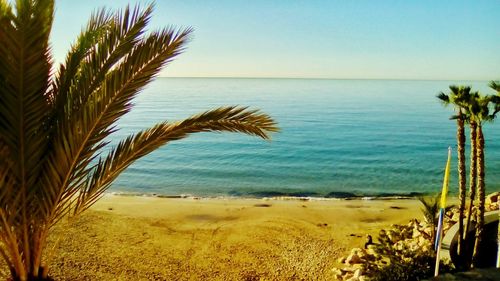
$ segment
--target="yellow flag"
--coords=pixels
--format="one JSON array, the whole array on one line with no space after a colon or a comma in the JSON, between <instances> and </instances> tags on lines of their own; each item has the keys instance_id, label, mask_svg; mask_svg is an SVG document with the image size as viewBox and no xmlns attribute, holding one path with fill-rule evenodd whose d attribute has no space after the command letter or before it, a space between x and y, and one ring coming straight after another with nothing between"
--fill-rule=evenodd
<instances>
[{"instance_id":1,"label":"yellow flag","mask_svg":"<svg viewBox=\"0 0 500 281\"><path fill-rule=\"evenodd\" d=\"M440 204L440 208L443 208L443 210L446 206L446 199L448 191L449 179L450 168L451 156L451 147L449 147L448 150L448 155L447 164L446 162L444 177L442 190Z\"/></svg>"}]
</instances>

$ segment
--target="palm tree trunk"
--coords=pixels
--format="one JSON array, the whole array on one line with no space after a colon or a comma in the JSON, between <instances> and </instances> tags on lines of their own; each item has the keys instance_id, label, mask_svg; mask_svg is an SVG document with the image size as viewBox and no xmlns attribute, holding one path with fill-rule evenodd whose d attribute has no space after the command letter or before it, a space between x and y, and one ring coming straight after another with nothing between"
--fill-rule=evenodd
<instances>
[{"instance_id":1,"label":"palm tree trunk","mask_svg":"<svg viewBox=\"0 0 500 281\"><path fill-rule=\"evenodd\" d=\"M24 253L25 246L24 244L24 239L18 237L23 237L23 233L22 229L17 229L13 226L9 226L10 230L16 229L13 231L6 231L0 232L1 240L13 246L7 248L2 253L2 257L7 263L12 264L13 262L9 263L9 259L15 259L15 267L10 267L11 274L11 278L7 280L18 281L41 281L54 280L48 276L48 268L43 266L41 258L45 244L48 231L45 225L39 226L31 224L29 227L30 231L28 236L28 240L30 251L29 256Z\"/></svg>"},{"instance_id":2,"label":"palm tree trunk","mask_svg":"<svg viewBox=\"0 0 500 281\"><path fill-rule=\"evenodd\" d=\"M459 111L457 122L457 147L458 161L459 201L459 240L457 252L460 257L462 254L462 250L464 246L464 216L466 200L466 192L465 153L465 135L464 122L461 111Z\"/></svg>"},{"instance_id":3,"label":"palm tree trunk","mask_svg":"<svg viewBox=\"0 0 500 281\"><path fill-rule=\"evenodd\" d=\"M473 206L476 193L477 175L477 160L476 129L476 125L475 121L470 120L470 138L471 142L470 147L471 145L470 152L470 167L469 200L469 206L468 210L466 223L465 228L465 235L464 240L467 241L469 235L469 231Z\"/></svg>"},{"instance_id":4,"label":"palm tree trunk","mask_svg":"<svg viewBox=\"0 0 500 281\"><path fill-rule=\"evenodd\" d=\"M473 255L473 265L477 264L479 254L479 249L481 242L483 233L484 225L485 199L485 176L484 153L484 138L481 125L477 125L477 156L478 182L477 186L478 194L478 208L477 221L476 234Z\"/></svg>"}]
</instances>

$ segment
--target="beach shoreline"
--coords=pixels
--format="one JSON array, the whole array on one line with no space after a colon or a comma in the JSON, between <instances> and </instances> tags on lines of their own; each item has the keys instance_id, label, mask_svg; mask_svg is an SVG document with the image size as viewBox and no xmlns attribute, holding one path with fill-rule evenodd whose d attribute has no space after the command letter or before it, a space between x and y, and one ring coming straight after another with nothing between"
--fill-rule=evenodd
<instances>
[{"instance_id":1,"label":"beach shoreline","mask_svg":"<svg viewBox=\"0 0 500 281\"><path fill-rule=\"evenodd\" d=\"M404 193L382 193L376 194L370 193L364 194L360 193L342 192L331 192L325 195L321 195L313 192L290 192L292 193L274 191L264 192L259 192L244 194L233 195L229 194L201 195L197 194L184 193L178 194L167 194L152 192L143 192L117 191L109 191L102 196L145 197L175 199L193 199L197 200L202 199L245 200L249 199L278 200L297 200L302 201L327 200L385 200L408 199L415 199L421 196L428 196L432 194L416 192Z\"/></svg>"},{"instance_id":2,"label":"beach shoreline","mask_svg":"<svg viewBox=\"0 0 500 281\"><path fill-rule=\"evenodd\" d=\"M348 253L352 247L363 247L367 233L375 237L379 230L394 224L405 224L413 218L421 219L420 204L417 199L353 200L330 200L261 198L162 198L151 196L123 196L107 194L79 219L64 222L55 227L49 239L47 263L51 266L51 275L58 280L213 280L246 280L261 279L268 280L311 279L327 280L333 278L331 270L336 264L338 258Z\"/></svg>"}]
</instances>

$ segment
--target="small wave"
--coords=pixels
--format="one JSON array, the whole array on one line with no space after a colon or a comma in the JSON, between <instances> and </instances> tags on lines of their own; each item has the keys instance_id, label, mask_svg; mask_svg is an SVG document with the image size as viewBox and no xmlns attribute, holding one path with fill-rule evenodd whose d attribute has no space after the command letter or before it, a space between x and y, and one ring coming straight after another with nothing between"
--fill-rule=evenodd
<instances>
[{"instance_id":1,"label":"small wave","mask_svg":"<svg viewBox=\"0 0 500 281\"><path fill-rule=\"evenodd\" d=\"M287 200L310 201L344 200L380 200L403 199L410 199L426 195L426 193L415 192L405 193L390 193L368 194L334 191L327 193L325 196L315 192L289 192L269 191L247 192L249 193L237 192L232 192L226 195L201 195L201 196L190 194L170 194L129 192L107 192L108 195L121 196L127 196L150 197L174 199L253 199L276 200Z\"/></svg>"}]
</instances>

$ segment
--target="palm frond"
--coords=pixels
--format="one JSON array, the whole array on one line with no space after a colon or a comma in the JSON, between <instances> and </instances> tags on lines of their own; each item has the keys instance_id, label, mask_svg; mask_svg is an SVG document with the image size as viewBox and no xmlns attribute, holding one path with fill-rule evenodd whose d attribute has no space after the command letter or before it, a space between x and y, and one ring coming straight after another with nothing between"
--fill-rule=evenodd
<instances>
[{"instance_id":1,"label":"palm frond","mask_svg":"<svg viewBox=\"0 0 500 281\"><path fill-rule=\"evenodd\" d=\"M61 81L57 85L56 97L61 99L60 105L65 106L66 116L70 116L73 111L78 111L88 98L101 84L112 67L126 56L140 40L146 26L150 19L152 11L152 4L143 11L136 7L133 11L127 6L122 13L118 12L113 15L109 14L105 9L101 10L94 15L87 24L87 28L79 37L73 51L69 54L65 65L62 65L56 81ZM70 104L65 103L70 100Z\"/></svg>"},{"instance_id":2,"label":"palm frond","mask_svg":"<svg viewBox=\"0 0 500 281\"><path fill-rule=\"evenodd\" d=\"M224 107L205 112L176 123L171 123L165 122L131 136L122 141L105 157L100 159L93 172L92 177L88 179L86 189L81 192L77 203L73 212L78 213L90 207L102 194L119 174L136 160L150 153L156 149L172 141L182 139L193 133L214 131L219 132L225 131L234 132L240 132L266 139L270 138L269 133L279 131L274 120L267 115L255 110L248 110L244 107Z\"/></svg>"},{"instance_id":3,"label":"palm frond","mask_svg":"<svg viewBox=\"0 0 500 281\"><path fill-rule=\"evenodd\" d=\"M441 194L439 193L434 196L419 196L418 199L421 203L423 205L422 212L427 222L428 222L434 225L436 223L436 219L439 211L439 202Z\"/></svg>"},{"instance_id":4,"label":"palm frond","mask_svg":"<svg viewBox=\"0 0 500 281\"><path fill-rule=\"evenodd\" d=\"M448 105L450 102L450 97L443 92L441 92L436 96L445 106Z\"/></svg>"},{"instance_id":5,"label":"palm frond","mask_svg":"<svg viewBox=\"0 0 500 281\"><path fill-rule=\"evenodd\" d=\"M55 204L63 195L68 188L75 189L85 180L85 176L89 170L89 165L96 156L96 152L107 144L103 140L114 130L113 123L121 116L129 111L129 103L142 87L153 78L165 63L177 54L185 42L187 34L176 37L164 38L171 35L174 31L159 38L153 34L144 39L140 40L144 28L149 20L152 7L150 6L143 13L137 8L132 12L127 8L122 15L116 15L113 22L115 26L109 33L104 41L110 44L100 42L99 47L91 51L88 59L90 63L85 65L79 76L77 85L70 89L70 96L74 92L78 94L69 99L75 102L65 109L65 117L59 128L54 142L59 149L55 150L47 163L44 182L47 186L47 202L52 202L51 212L55 210ZM103 53L106 58L102 58Z\"/></svg>"},{"instance_id":6,"label":"palm frond","mask_svg":"<svg viewBox=\"0 0 500 281\"><path fill-rule=\"evenodd\" d=\"M51 60L48 40L52 24L54 8L53 1L17 1L14 12L5 2L0 5L2 10L2 17L0 21L0 84L0 118L2 122L0 129L2 140L9 148L11 158L15 158L16 165L12 172L22 191L28 192L26 186L35 186L48 140L46 131L42 129L43 120L45 120L49 107L47 99L48 84L51 66Z\"/></svg>"},{"instance_id":7,"label":"palm frond","mask_svg":"<svg viewBox=\"0 0 500 281\"><path fill-rule=\"evenodd\" d=\"M0 6L2 18L0 20L0 117L1 122L0 131L2 142L9 150L7 163L11 161L16 164L8 167L8 176L3 178L2 182L7 190L15 186L16 191L9 196L5 192L0 199L6 200L0 203L0 211L8 217L2 216L4 234L10 233L9 238L3 241L13 256L16 251L24 253L24 260L17 258L14 267L23 270L32 266L33 262L30 244L30 238L37 227L38 223L30 223L38 214L39 199L36 195L36 188L43 161L48 145L48 132L43 127L50 107L47 101L51 67L50 49L48 41L53 19L54 7L53 1L40 1L18 0L13 10L4 1ZM13 229L5 230L5 222ZM2 165L2 174L7 166ZM21 249L13 247L18 244Z\"/></svg>"},{"instance_id":8,"label":"palm frond","mask_svg":"<svg viewBox=\"0 0 500 281\"><path fill-rule=\"evenodd\" d=\"M10 159L9 150L7 146L3 144L0 139L0 203L0 209L9 209L18 205L14 203L18 200L13 198L15 198L19 192L17 192L15 187L16 181L14 177L12 171L14 163Z\"/></svg>"},{"instance_id":9,"label":"palm frond","mask_svg":"<svg viewBox=\"0 0 500 281\"><path fill-rule=\"evenodd\" d=\"M490 81L489 83L489 87L494 90L497 91L498 94L500 94L500 81Z\"/></svg>"},{"instance_id":10,"label":"palm frond","mask_svg":"<svg viewBox=\"0 0 500 281\"><path fill-rule=\"evenodd\" d=\"M53 95L58 95L56 96L51 96L52 103L60 110L56 112L59 115L63 114L62 111L68 99L68 92L70 87L75 83L79 76L77 74L80 70L85 62L84 60L98 43L104 40L106 34L110 31L112 23L112 14L104 9L102 9L92 14L86 28L81 32L76 41L71 47L71 49L66 57L65 63L60 65L59 70L52 84Z\"/></svg>"}]
</instances>

